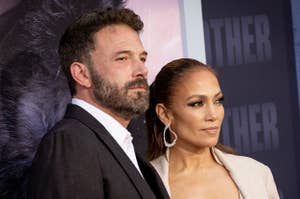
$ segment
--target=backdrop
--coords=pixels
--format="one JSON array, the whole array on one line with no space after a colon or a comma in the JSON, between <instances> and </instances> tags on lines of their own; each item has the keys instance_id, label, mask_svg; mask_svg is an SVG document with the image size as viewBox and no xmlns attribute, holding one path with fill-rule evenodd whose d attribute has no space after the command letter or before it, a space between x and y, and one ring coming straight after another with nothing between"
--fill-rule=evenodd
<instances>
[{"instance_id":1,"label":"backdrop","mask_svg":"<svg viewBox=\"0 0 300 199\"><path fill-rule=\"evenodd\" d=\"M289 2L284 0L266 0L262 1L256 0L229 0L225 1L215 0L203 1L203 12L206 50L208 63L213 65L219 72L226 100L226 109L221 139L223 143L233 146L242 154L249 155L271 167L280 192L281 198L299 198L299 178L297 156L299 141L299 124L295 65L294 60L291 14Z\"/></svg>"},{"instance_id":2,"label":"backdrop","mask_svg":"<svg viewBox=\"0 0 300 199\"><path fill-rule=\"evenodd\" d=\"M184 1L168 0L160 6L160 2L147 3L150 5L142 6L136 1L131 6L146 19L145 23L150 25L146 26L145 33L147 35L144 39L145 46L149 40L153 48L150 52L160 51L162 47L170 45L171 38L163 36L169 34L170 24L173 26L172 31L177 31L176 35L181 35L181 44L177 43L173 50L181 46L182 52L174 52L164 53L164 58L156 59L154 63L160 62L159 67L169 61L170 55L177 57L182 55L186 57L193 57L212 65L218 72L221 84L225 97L225 116L220 141L236 149L239 154L252 157L266 164L271 168L279 190L281 198L295 199L299 198L299 171L300 166L298 157L300 140L299 131L299 118L296 73L293 45L293 34L290 2L283 0L267 0L263 1L255 0L214 0L206 1L194 0ZM135 121L134 129L143 130L142 123L142 118L139 122ZM179 7L180 17L177 17L176 12ZM153 7L156 12L150 12ZM155 19L159 16L159 22ZM176 28L180 23L180 29ZM160 36L161 31L165 34ZM156 37L166 39L160 40ZM161 60L166 60L162 64Z\"/></svg>"},{"instance_id":3,"label":"backdrop","mask_svg":"<svg viewBox=\"0 0 300 199\"><path fill-rule=\"evenodd\" d=\"M16 0L6 1L0 0L0 149L0 198L24 198L24 187L26 183L27 171L41 137L63 116L66 105L70 99L66 81L59 68L56 50L59 38L66 27L73 19L85 11L100 7L110 6L114 7L127 6L135 10L142 18L145 24L145 29L141 36L146 49L149 53L148 67L150 71L149 82L151 82L162 66L173 59L185 56L197 58L214 66L218 72L225 97L225 118L220 142L236 148L239 153L253 157L271 167L282 198L299 199L299 173L300 163L296 155L299 150L296 146L300 144L299 125L295 69L292 42L292 33L289 2L282 0L266 0L262 2L258 0L227 0L226 2L219 0L202 1L198 0L185 0L146 1L130 0L125 3L117 0L88 0L84 2L77 0ZM131 121L128 128L132 131L137 151L145 154L147 143L143 115Z\"/></svg>"}]
</instances>

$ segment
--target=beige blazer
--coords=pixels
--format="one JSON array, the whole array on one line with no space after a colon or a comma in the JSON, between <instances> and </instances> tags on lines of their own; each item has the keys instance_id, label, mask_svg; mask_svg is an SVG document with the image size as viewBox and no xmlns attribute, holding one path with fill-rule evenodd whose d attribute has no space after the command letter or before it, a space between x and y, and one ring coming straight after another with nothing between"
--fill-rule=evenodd
<instances>
[{"instance_id":1,"label":"beige blazer","mask_svg":"<svg viewBox=\"0 0 300 199\"><path fill-rule=\"evenodd\" d=\"M221 164L229 171L230 175L240 190L241 196L244 199L279 199L279 195L270 169L265 165L251 158L247 157L229 154L223 152L213 147L212 151L218 163ZM151 163L157 171L162 179L165 186L170 195L170 189L168 179L168 150L166 155L161 156L151 162Z\"/></svg>"}]
</instances>

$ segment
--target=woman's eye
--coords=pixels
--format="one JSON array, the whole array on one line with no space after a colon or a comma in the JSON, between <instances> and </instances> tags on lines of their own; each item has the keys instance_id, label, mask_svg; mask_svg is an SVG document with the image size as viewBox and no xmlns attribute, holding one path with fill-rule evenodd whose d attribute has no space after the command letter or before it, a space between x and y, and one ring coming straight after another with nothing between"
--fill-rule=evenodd
<instances>
[{"instance_id":1,"label":"woman's eye","mask_svg":"<svg viewBox=\"0 0 300 199\"><path fill-rule=\"evenodd\" d=\"M187 104L192 107L197 107L205 105L204 104L204 102L202 101L196 101L198 102L194 102Z\"/></svg>"},{"instance_id":2,"label":"woman's eye","mask_svg":"<svg viewBox=\"0 0 300 199\"><path fill-rule=\"evenodd\" d=\"M143 62L146 62L146 58L144 57L143 57L139 59Z\"/></svg>"},{"instance_id":3,"label":"woman's eye","mask_svg":"<svg viewBox=\"0 0 300 199\"><path fill-rule=\"evenodd\" d=\"M224 101L224 97L219 97L221 98L217 99L215 103L218 104L219 104L223 105Z\"/></svg>"}]
</instances>

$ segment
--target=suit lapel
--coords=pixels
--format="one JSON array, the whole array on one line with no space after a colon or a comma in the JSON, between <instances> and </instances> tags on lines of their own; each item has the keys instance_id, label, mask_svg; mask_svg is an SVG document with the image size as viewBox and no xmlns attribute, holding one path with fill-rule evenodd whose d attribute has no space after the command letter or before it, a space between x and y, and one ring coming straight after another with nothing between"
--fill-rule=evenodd
<instances>
[{"instance_id":1,"label":"suit lapel","mask_svg":"<svg viewBox=\"0 0 300 199\"><path fill-rule=\"evenodd\" d=\"M145 179L148 183L155 194L157 198L162 199L169 198L169 196L161 179L158 174L152 166L142 158L143 157L137 154L137 158L139 166L142 172Z\"/></svg>"},{"instance_id":2,"label":"suit lapel","mask_svg":"<svg viewBox=\"0 0 300 199\"><path fill-rule=\"evenodd\" d=\"M155 198L153 193L147 184L147 182L143 179L141 175L125 153L122 149L114 139L104 127L93 117L90 114L80 107L75 105L68 105L68 106L65 118L72 118L78 120L92 130L99 139L108 149L114 157L115 159L120 165L140 194L142 198Z\"/></svg>"}]
</instances>

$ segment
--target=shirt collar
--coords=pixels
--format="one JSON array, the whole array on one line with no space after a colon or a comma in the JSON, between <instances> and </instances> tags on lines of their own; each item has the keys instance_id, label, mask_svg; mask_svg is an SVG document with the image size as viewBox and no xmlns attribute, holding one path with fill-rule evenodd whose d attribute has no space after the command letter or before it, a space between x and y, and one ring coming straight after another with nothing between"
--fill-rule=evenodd
<instances>
[{"instance_id":1,"label":"shirt collar","mask_svg":"<svg viewBox=\"0 0 300 199\"><path fill-rule=\"evenodd\" d=\"M72 98L72 99L71 103L79 106L85 110L89 113L98 121L102 124L111 135L124 150L128 147L128 143L132 141L132 137L130 132L125 128L116 120L111 116L103 111L83 100L76 98Z\"/></svg>"}]
</instances>

